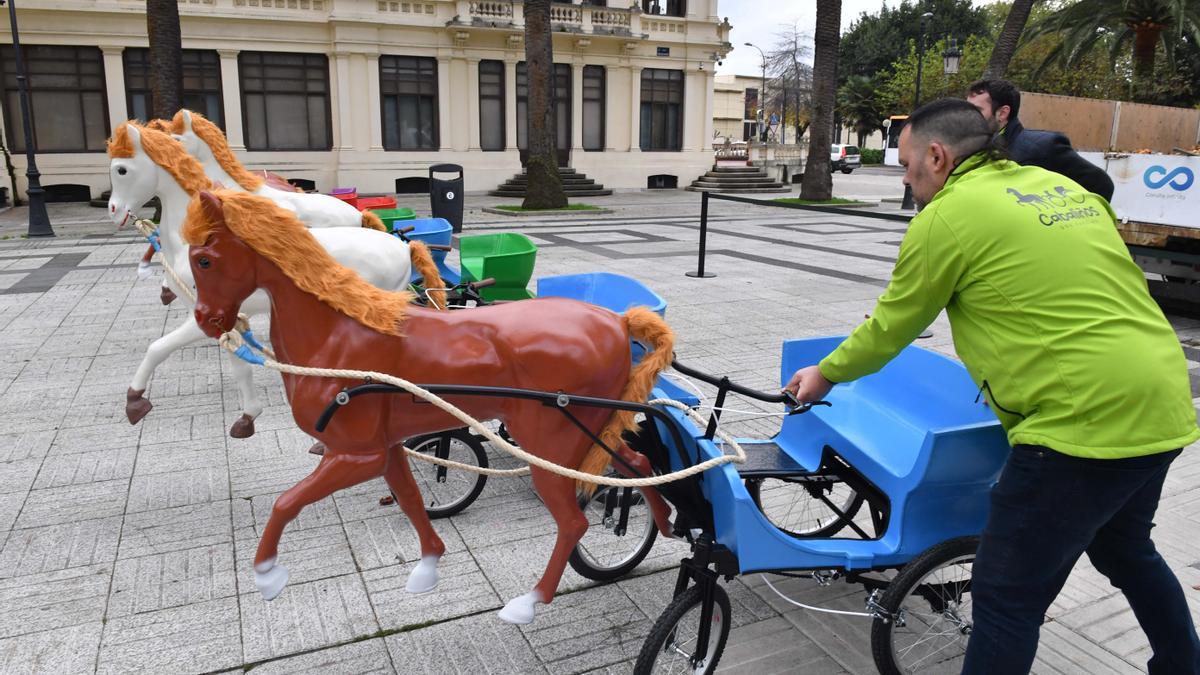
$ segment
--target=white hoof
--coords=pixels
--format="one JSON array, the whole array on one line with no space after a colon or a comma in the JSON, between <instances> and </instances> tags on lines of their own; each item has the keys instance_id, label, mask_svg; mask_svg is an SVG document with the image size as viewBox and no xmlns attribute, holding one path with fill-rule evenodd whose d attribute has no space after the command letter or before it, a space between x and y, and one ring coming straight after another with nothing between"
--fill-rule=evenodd
<instances>
[{"instance_id":1,"label":"white hoof","mask_svg":"<svg viewBox=\"0 0 1200 675\"><path fill-rule=\"evenodd\" d=\"M138 280L147 280L153 275L152 268L152 264L148 262L142 261L138 263L137 276Z\"/></svg>"},{"instance_id":2,"label":"white hoof","mask_svg":"<svg viewBox=\"0 0 1200 675\"><path fill-rule=\"evenodd\" d=\"M287 568L281 565L275 564L275 559L273 558L262 563L255 565L255 584L265 600L270 601L277 597L282 591L288 581L289 575Z\"/></svg>"},{"instance_id":3,"label":"white hoof","mask_svg":"<svg viewBox=\"0 0 1200 675\"><path fill-rule=\"evenodd\" d=\"M439 582L437 567L440 556L423 556L417 565L409 575L406 586L406 591L412 594L423 594L433 591Z\"/></svg>"},{"instance_id":4,"label":"white hoof","mask_svg":"<svg viewBox=\"0 0 1200 675\"><path fill-rule=\"evenodd\" d=\"M499 618L508 623L522 625L532 623L535 617L535 605L543 601L535 590L524 595L511 599L498 614Z\"/></svg>"}]
</instances>

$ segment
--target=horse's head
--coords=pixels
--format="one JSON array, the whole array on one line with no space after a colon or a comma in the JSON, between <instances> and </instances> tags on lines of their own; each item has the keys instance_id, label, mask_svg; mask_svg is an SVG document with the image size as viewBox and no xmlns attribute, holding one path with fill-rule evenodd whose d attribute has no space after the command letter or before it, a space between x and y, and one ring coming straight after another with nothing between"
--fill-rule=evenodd
<instances>
[{"instance_id":1,"label":"horse's head","mask_svg":"<svg viewBox=\"0 0 1200 675\"><path fill-rule=\"evenodd\" d=\"M112 188L109 204L110 218L122 229L132 216L157 193L159 173L155 163L142 147L141 128L133 122L125 122L119 126L107 145L110 158L110 176Z\"/></svg>"},{"instance_id":2,"label":"horse's head","mask_svg":"<svg viewBox=\"0 0 1200 675\"><path fill-rule=\"evenodd\" d=\"M214 161L214 156L209 146L194 130L192 113L186 109L180 109L172 120L173 137L182 144L186 152L203 164Z\"/></svg>"},{"instance_id":3,"label":"horse's head","mask_svg":"<svg viewBox=\"0 0 1200 675\"><path fill-rule=\"evenodd\" d=\"M256 263L258 254L226 226L222 203L219 197L204 190L190 203L183 237L191 243L189 259L195 282L197 296L194 312L195 321L208 336L216 338L234 327L242 302L257 289Z\"/></svg>"}]
</instances>

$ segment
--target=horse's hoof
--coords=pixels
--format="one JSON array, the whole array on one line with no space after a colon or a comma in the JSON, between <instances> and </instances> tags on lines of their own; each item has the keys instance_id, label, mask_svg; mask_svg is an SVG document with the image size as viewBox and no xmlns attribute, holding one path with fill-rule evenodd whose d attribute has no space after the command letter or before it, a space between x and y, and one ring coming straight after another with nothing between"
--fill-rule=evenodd
<instances>
[{"instance_id":1,"label":"horse's hoof","mask_svg":"<svg viewBox=\"0 0 1200 675\"><path fill-rule=\"evenodd\" d=\"M511 624L524 625L532 623L535 617L535 607L537 603L541 602L539 594L534 590L524 595L514 598L507 603L498 614L500 619Z\"/></svg>"},{"instance_id":2,"label":"horse's hoof","mask_svg":"<svg viewBox=\"0 0 1200 675\"><path fill-rule=\"evenodd\" d=\"M254 435L255 431L254 419L247 414L243 414L230 428L230 436L233 438L244 439Z\"/></svg>"},{"instance_id":3,"label":"horse's hoof","mask_svg":"<svg viewBox=\"0 0 1200 675\"><path fill-rule=\"evenodd\" d=\"M325 444L319 441L317 441L309 448L308 453L313 455L322 456L325 454L326 448Z\"/></svg>"},{"instance_id":4,"label":"horse's hoof","mask_svg":"<svg viewBox=\"0 0 1200 675\"><path fill-rule=\"evenodd\" d=\"M178 297L170 288L163 286L160 293L160 299L163 305L169 305Z\"/></svg>"},{"instance_id":5,"label":"horse's hoof","mask_svg":"<svg viewBox=\"0 0 1200 675\"><path fill-rule=\"evenodd\" d=\"M433 591L439 582L437 567L440 556L429 556L423 556L417 565L409 575L406 586L406 591L412 594L423 594Z\"/></svg>"},{"instance_id":6,"label":"horse's hoof","mask_svg":"<svg viewBox=\"0 0 1200 675\"><path fill-rule=\"evenodd\" d=\"M151 402L143 396L145 390L135 390L131 388L127 390L127 401L126 410L127 418L131 425L135 425L139 422L149 413L153 406Z\"/></svg>"},{"instance_id":7,"label":"horse's hoof","mask_svg":"<svg viewBox=\"0 0 1200 675\"><path fill-rule=\"evenodd\" d=\"M279 596L288 581L289 573L286 567L276 564L273 557L270 561L255 565L254 579L256 586L265 600L270 601Z\"/></svg>"},{"instance_id":8,"label":"horse's hoof","mask_svg":"<svg viewBox=\"0 0 1200 675\"><path fill-rule=\"evenodd\" d=\"M153 275L151 263L144 261L138 262L137 275L138 280L145 280L150 279Z\"/></svg>"}]
</instances>

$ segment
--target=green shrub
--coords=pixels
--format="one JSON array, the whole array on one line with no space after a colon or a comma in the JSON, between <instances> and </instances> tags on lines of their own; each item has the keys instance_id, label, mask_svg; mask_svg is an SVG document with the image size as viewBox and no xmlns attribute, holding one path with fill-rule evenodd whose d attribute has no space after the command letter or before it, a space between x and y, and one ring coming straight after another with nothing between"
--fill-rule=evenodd
<instances>
[{"instance_id":1,"label":"green shrub","mask_svg":"<svg viewBox=\"0 0 1200 675\"><path fill-rule=\"evenodd\" d=\"M882 164L884 160L884 151L877 149L861 149L861 154L862 164L866 165L871 164Z\"/></svg>"}]
</instances>

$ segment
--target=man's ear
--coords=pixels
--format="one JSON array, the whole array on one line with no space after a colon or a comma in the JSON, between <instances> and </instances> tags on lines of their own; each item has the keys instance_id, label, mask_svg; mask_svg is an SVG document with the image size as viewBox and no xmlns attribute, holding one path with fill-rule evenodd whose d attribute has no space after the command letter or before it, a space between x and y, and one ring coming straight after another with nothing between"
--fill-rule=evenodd
<instances>
[{"instance_id":1,"label":"man's ear","mask_svg":"<svg viewBox=\"0 0 1200 675\"><path fill-rule=\"evenodd\" d=\"M929 150L933 163L933 168L935 172L943 171L951 162L951 157L948 148L940 142L936 141L932 141L929 145Z\"/></svg>"}]
</instances>

